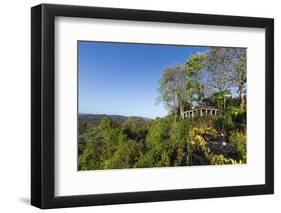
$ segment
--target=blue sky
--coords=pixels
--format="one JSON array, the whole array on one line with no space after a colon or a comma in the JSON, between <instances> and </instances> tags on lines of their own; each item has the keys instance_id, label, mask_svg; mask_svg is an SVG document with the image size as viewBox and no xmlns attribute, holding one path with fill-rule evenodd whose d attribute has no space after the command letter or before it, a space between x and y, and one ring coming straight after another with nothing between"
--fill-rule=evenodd
<instances>
[{"instance_id":1,"label":"blue sky","mask_svg":"<svg viewBox=\"0 0 281 213\"><path fill-rule=\"evenodd\" d=\"M132 116L140 116L150 118L166 116L167 112L162 103L157 103L158 92L157 90L161 72L168 66L180 63L183 64L190 54L207 51L207 47L182 46L172 45L140 44L102 42L101 42L94 42L78 41L79 92L79 113L104 114Z\"/></svg>"}]
</instances>

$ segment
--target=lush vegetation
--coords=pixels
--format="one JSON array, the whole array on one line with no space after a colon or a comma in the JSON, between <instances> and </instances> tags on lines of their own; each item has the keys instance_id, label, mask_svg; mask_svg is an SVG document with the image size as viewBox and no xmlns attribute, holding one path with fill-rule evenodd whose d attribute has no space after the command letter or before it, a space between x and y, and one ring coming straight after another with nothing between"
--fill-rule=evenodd
<instances>
[{"instance_id":1,"label":"lush vegetation","mask_svg":"<svg viewBox=\"0 0 281 213\"><path fill-rule=\"evenodd\" d=\"M161 118L149 119L138 117L127 117L117 118L113 116L103 116L88 118L80 114L79 121L79 170L110 169L183 166L202 165L213 165L246 163L246 66L246 50L241 48L209 48L208 52L189 56L184 65L178 64L164 69L159 80L159 101L164 104L169 112L167 116ZM203 106L212 106L218 109L218 113L214 115L197 115L191 118L182 117L184 111L197 108Z\"/></svg>"}]
</instances>

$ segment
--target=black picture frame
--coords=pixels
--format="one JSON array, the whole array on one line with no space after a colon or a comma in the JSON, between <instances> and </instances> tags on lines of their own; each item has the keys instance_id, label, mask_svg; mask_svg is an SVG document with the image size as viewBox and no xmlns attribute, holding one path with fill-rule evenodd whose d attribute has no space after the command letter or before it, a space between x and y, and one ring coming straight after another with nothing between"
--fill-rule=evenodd
<instances>
[{"instance_id":1,"label":"black picture frame","mask_svg":"<svg viewBox=\"0 0 281 213\"><path fill-rule=\"evenodd\" d=\"M31 124L31 204L37 207L45 209L50 208L70 207L113 204L147 202L192 199L205 198L216 198L220 197L270 194L274 193L274 20L269 18L262 18L231 16L155 11L123 9L119 9L96 7L58 5L48 4L42 4L31 8ZM54 154L55 108L54 61L55 57L54 50L54 21L57 16L109 19L154 22L191 24L244 27L257 28L264 28L266 33L265 64L266 105L265 152L265 184L259 185L231 186L208 188L169 190L103 194L63 196L57 197L54 194L55 185Z\"/></svg>"}]
</instances>

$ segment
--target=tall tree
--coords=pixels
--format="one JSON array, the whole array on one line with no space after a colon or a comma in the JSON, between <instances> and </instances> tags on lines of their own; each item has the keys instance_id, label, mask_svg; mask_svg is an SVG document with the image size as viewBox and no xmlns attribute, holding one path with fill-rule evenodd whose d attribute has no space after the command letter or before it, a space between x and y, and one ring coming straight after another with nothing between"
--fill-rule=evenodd
<instances>
[{"instance_id":1,"label":"tall tree","mask_svg":"<svg viewBox=\"0 0 281 213\"><path fill-rule=\"evenodd\" d=\"M230 89L232 85L232 74L231 59L232 49L234 48L223 48L211 47L207 55L206 71L207 75L206 77L208 86L216 92L218 91Z\"/></svg>"},{"instance_id":2,"label":"tall tree","mask_svg":"<svg viewBox=\"0 0 281 213\"><path fill-rule=\"evenodd\" d=\"M204 69L206 64L206 54L204 53L198 53L192 55L187 59L185 64L186 66L186 74L188 77L185 86L185 94L188 101L191 105L195 102L200 102L204 96L204 83L202 78Z\"/></svg>"},{"instance_id":3,"label":"tall tree","mask_svg":"<svg viewBox=\"0 0 281 213\"><path fill-rule=\"evenodd\" d=\"M203 53L197 53L189 57L184 65L176 65L167 68L162 72L160 81L159 82L160 99L164 102L165 106L168 107L177 117L178 111L180 115L182 115L186 107L192 105L194 101L199 101L203 95L203 85L201 80L202 74L202 69L204 68L206 61L206 55Z\"/></svg>"},{"instance_id":4,"label":"tall tree","mask_svg":"<svg viewBox=\"0 0 281 213\"><path fill-rule=\"evenodd\" d=\"M237 88L240 100L240 108L242 111L245 107L245 103L246 83L246 65L246 49L244 48L233 48L233 51L231 63L233 69L232 74L232 81L233 83Z\"/></svg>"},{"instance_id":5,"label":"tall tree","mask_svg":"<svg viewBox=\"0 0 281 213\"><path fill-rule=\"evenodd\" d=\"M165 69L161 74L161 77L159 83L160 100L164 103L167 108L172 111L175 116L177 118L178 110L182 111L185 100L183 99L183 95L186 82L187 78L185 67L182 65L175 65Z\"/></svg>"}]
</instances>

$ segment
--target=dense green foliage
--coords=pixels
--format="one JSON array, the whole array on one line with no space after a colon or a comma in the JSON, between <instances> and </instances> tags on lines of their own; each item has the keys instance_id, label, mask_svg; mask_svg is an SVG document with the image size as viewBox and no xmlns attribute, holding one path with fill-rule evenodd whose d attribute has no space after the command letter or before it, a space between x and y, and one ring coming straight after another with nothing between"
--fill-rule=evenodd
<instances>
[{"instance_id":1,"label":"dense green foliage","mask_svg":"<svg viewBox=\"0 0 281 213\"><path fill-rule=\"evenodd\" d=\"M85 121L81 122L79 141L79 169L82 170L123 168L136 168L178 166L241 163L246 163L246 130L242 123L236 121L238 114L226 111L216 116L210 116L196 117L192 119L176 119L171 115L153 120L146 120L141 118L131 117L127 118L124 122L120 123L115 122L109 117L104 117L97 123L91 123L91 121L86 121L88 125L85 125ZM220 142L226 142L226 147L222 146ZM243 117L242 113L239 112L239 116Z\"/></svg>"},{"instance_id":2,"label":"dense green foliage","mask_svg":"<svg viewBox=\"0 0 281 213\"><path fill-rule=\"evenodd\" d=\"M79 115L79 138L78 142L79 170L110 169L133 168L162 167L204 165L213 165L246 163L247 158L246 143L246 50L239 48L210 48L207 53L198 53L190 56L184 65L177 65L164 69L159 80L159 100L169 109L169 114L165 117L153 119L147 119L139 117L109 116L101 115L92 116ZM188 109L193 109L200 106L211 106L220 110L214 115L199 115L189 118L183 117L183 112Z\"/></svg>"}]
</instances>

